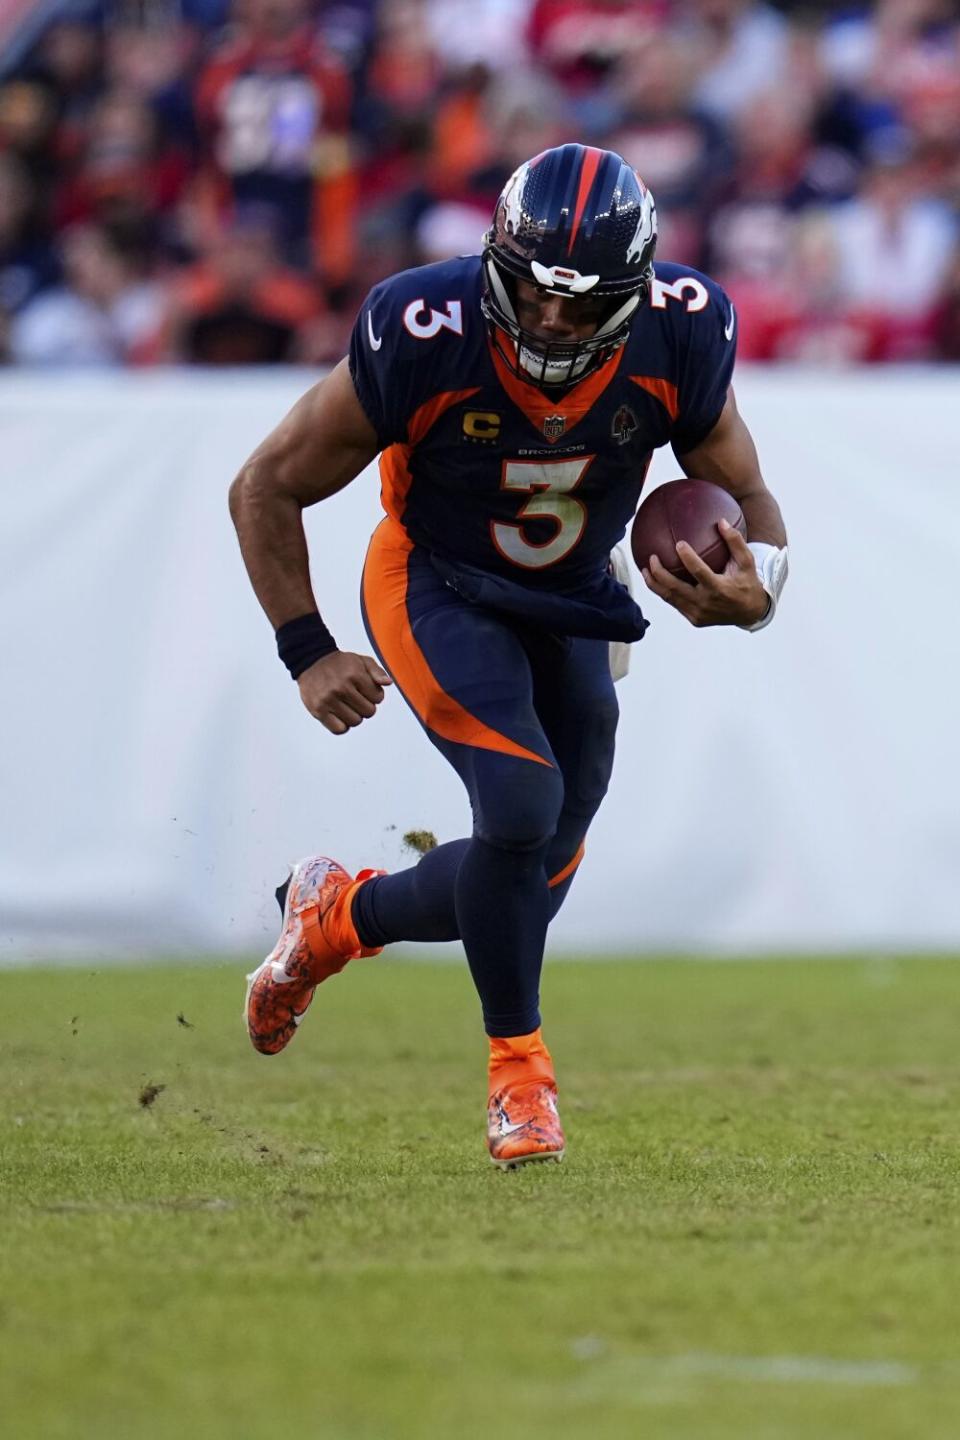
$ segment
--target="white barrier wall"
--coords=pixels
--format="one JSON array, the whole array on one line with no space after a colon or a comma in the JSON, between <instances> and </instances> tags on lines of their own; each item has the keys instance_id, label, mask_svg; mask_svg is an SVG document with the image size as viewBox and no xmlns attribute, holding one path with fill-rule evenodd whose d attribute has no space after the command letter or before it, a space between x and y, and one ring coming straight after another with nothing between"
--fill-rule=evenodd
<instances>
[{"instance_id":1,"label":"white barrier wall","mask_svg":"<svg viewBox=\"0 0 960 1440\"><path fill-rule=\"evenodd\" d=\"M303 710L246 580L225 505L235 468L313 377L291 374L5 377L0 384L2 710L0 714L0 961L82 954L269 949L278 928L273 890L289 857L328 849L349 865L401 865L403 831L424 826L446 839L465 833L469 813L459 785L394 692L374 720L341 740L328 735ZM653 623L620 690L623 715L613 788L588 840L587 860L551 935L553 949L951 947L960 945L957 580L960 569L960 380L950 369L845 373L738 371L738 395L791 530L792 574L777 622L759 635L693 629L651 595L644 606ZM365 541L380 512L374 471L307 516L317 593L341 645L366 649L356 601ZM659 454L654 480L679 473L671 455Z\"/></svg>"}]
</instances>

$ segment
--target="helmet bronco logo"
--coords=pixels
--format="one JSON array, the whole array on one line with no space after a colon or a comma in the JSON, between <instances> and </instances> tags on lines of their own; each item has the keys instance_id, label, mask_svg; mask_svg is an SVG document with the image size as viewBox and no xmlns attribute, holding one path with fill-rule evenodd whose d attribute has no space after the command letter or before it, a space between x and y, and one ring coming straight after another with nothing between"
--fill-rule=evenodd
<instances>
[{"instance_id":1,"label":"helmet bronco logo","mask_svg":"<svg viewBox=\"0 0 960 1440\"><path fill-rule=\"evenodd\" d=\"M655 241L657 234L657 215L652 195L644 187L637 226L627 251L627 263L642 262Z\"/></svg>"},{"instance_id":2,"label":"helmet bronco logo","mask_svg":"<svg viewBox=\"0 0 960 1440\"><path fill-rule=\"evenodd\" d=\"M523 219L522 199L524 186L530 167L530 162L525 162L512 176L508 182L502 197L504 225L507 233L515 234L521 226Z\"/></svg>"}]
</instances>

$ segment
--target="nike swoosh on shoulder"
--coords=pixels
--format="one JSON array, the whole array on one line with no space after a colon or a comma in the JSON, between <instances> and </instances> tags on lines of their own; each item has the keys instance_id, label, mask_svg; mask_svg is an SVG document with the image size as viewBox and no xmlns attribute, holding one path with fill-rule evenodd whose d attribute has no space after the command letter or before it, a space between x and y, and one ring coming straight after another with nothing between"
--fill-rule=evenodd
<instances>
[{"instance_id":1,"label":"nike swoosh on shoulder","mask_svg":"<svg viewBox=\"0 0 960 1440\"><path fill-rule=\"evenodd\" d=\"M367 321L369 341L372 350L376 352L381 348L382 343L382 337L375 336L372 324L372 316L368 310Z\"/></svg>"},{"instance_id":2,"label":"nike swoosh on shoulder","mask_svg":"<svg viewBox=\"0 0 960 1440\"><path fill-rule=\"evenodd\" d=\"M735 310L731 302L730 313L730 317L728 322L724 328L724 334L727 341L732 340L735 328Z\"/></svg>"}]
</instances>

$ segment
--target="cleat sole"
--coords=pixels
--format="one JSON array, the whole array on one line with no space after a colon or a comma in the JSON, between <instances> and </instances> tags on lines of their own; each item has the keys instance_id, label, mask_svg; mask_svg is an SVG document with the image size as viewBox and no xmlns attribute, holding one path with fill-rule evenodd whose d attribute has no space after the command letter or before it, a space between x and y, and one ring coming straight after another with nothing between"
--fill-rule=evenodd
<instances>
[{"instance_id":1,"label":"cleat sole","mask_svg":"<svg viewBox=\"0 0 960 1440\"><path fill-rule=\"evenodd\" d=\"M491 1162L498 1169L507 1171L518 1169L527 1164L541 1162L550 1162L559 1163L563 1161L565 1154L565 1150L553 1151L535 1152L525 1156L515 1157L508 1159L500 1159L490 1156Z\"/></svg>"}]
</instances>

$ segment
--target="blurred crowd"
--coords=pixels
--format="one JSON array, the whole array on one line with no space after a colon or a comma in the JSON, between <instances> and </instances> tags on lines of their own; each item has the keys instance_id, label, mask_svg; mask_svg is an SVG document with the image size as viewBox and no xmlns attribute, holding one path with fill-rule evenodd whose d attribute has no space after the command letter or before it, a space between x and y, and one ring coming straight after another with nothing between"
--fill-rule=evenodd
<instances>
[{"instance_id":1,"label":"blurred crowd","mask_svg":"<svg viewBox=\"0 0 960 1440\"><path fill-rule=\"evenodd\" d=\"M706 270L727 286L739 309L741 358L825 363L960 359L960 14L952 0L881 0L874 5L797 7L738 0L101 0L10 0L21 11L0 52L0 358L13 365L326 362L342 355L357 306L372 283L397 269L477 250L499 188L522 159L572 138L620 151L652 187L661 221L660 256ZM39 9L36 31L25 46L23 27Z\"/></svg>"}]
</instances>

